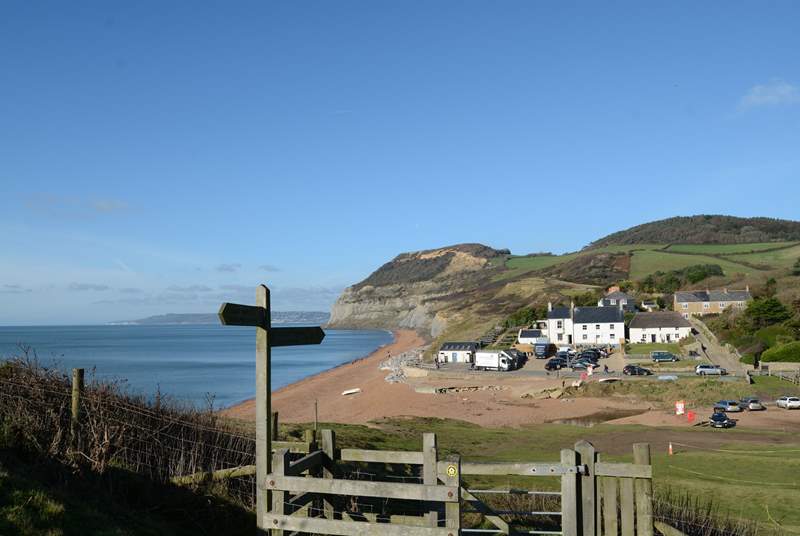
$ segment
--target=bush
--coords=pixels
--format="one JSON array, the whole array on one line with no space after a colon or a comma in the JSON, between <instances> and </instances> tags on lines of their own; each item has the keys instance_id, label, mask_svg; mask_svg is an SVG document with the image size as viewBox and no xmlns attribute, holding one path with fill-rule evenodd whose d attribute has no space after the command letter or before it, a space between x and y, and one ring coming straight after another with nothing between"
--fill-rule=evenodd
<instances>
[{"instance_id":1,"label":"bush","mask_svg":"<svg viewBox=\"0 0 800 536\"><path fill-rule=\"evenodd\" d=\"M762 361L767 362L800 362L800 341L797 341L775 347L767 350L762 354Z\"/></svg>"}]
</instances>

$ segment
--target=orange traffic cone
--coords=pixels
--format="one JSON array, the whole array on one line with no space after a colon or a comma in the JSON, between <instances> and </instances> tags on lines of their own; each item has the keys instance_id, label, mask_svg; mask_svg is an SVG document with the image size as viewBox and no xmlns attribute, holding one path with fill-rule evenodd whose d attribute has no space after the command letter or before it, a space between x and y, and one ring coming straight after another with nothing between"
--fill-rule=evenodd
<instances>
[{"instance_id":1,"label":"orange traffic cone","mask_svg":"<svg viewBox=\"0 0 800 536\"><path fill-rule=\"evenodd\" d=\"M670 441L668 448L668 453L671 457L673 454L673 446L671 442Z\"/></svg>"}]
</instances>

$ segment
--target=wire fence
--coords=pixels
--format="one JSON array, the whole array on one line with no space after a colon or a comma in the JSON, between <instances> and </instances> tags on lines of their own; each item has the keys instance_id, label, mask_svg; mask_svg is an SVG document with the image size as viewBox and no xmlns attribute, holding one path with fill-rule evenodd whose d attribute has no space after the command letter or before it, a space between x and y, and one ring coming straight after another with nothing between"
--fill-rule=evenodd
<instances>
[{"instance_id":1,"label":"wire fence","mask_svg":"<svg viewBox=\"0 0 800 536\"><path fill-rule=\"evenodd\" d=\"M166 482L175 477L199 473L205 473L255 464L255 438L251 430L233 425L209 410L198 410L158 396L151 400L124 392L119 382L96 379L93 375L87 381L80 399L80 416L75 436L71 436L71 381L62 371L41 367L35 359L23 357L8 361L0 367L0 422L5 436L10 440L65 463L87 465L92 471L102 474L112 467L128 470L159 482ZM255 481L252 475L227 480L219 485L227 485L230 496L251 508L255 498Z\"/></svg>"}]
</instances>

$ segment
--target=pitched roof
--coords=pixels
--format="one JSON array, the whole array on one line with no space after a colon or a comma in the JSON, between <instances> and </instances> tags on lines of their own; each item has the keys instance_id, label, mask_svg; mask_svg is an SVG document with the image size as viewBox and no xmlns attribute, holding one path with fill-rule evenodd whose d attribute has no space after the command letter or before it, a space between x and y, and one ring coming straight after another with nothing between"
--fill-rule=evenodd
<instances>
[{"instance_id":1,"label":"pitched roof","mask_svg":"<svg viewBox=\"0 0 800 536\"><path fill-rule=\"evenodd\" d=\"M444 342L441 347L439 351L475 351L478 347L478 342Z\"/></svg>"},{"instance_id":2,"label":"pitched roof","mask_svg":"<svg viewBox=\"0 0 800 536\"><path fill-rule=\"evenodd\" d=\"M631 295L621 291L614 291L604 296L604 299L617 299L617 300L621 299L634 300L635 298Z\"/></svg>"},{"instance_id":3,"label":"pitched roof","mask_svg":"<svg viewBox=\"0 0 800 536\"><path fill-rule=\"evenodd\" d=\"M596 307L588 306L586 307L577 307L574 309L573 320L574 323L609 323L624 322L624 317L623 311L616 307Z\"/></svg>"},{"instance_id":4,"label":"pitched roof","mask_svg":"<svg viewBox=\"0 0 800 536\"><path fill-rule=\"evenodd\" d=\"M570 318L570 307L553 307L552 310L548 311L547 316L548 319L563 319Z\"/></svg>"},{"instance_id":5,"label":"pitched roof","mask_svg":"<svg viewBox=\"0 0 800 536\"><path fill-rule=\"evenodd\" d=\"M637 313L630 322L629 328L672 328L691 327L691 325L680 313L671 311L661 311L657 312Z\"/></svg>"},{"instance_id":6,"label":"pitched roof","mask_svg":"<svg viewBox=\"0 0 800 536\"><path fill-rule=\"evenodd\" d=\"M751 293L746 290L711 290L709 291L701 290L695 291L676 291L675 296L676 302L723 302L746 301L752 298Z\"/></svg>"}]
</instances>

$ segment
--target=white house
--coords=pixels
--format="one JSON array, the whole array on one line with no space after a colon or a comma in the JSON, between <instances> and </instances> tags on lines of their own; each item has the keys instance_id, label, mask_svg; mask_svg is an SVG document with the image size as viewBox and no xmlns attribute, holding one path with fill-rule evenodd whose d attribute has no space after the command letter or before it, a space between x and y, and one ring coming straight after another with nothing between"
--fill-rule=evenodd
<instances>
[{"instance_id":1,"label":"white house","mask_svg":"<svg viewBox=\"0 0 800 536\"><path fill-rule=\"evenodd\" d=\"M573 340L575 345L584 346L617 346L621 344L620 339L624 340L625 336L624 314L623 310L624 304L620 304L616 307L607 306L593 307L574 307L572 318L573 324Z\"/></svg>"},{"instance_id":2,"label":"white house","mask_svg":"<svg viewBox=\"0 0 800 536\"><path fill-rule=\"evenodd\" d=\"M557 345L596 346L618 346L625 336L624 313L622 309L624 304L613 307L609 306L605 307L598 306L576 307L572 304L568 307L554 307L549 303L547 320L549 341Z\"/></svg>"},{"instance_id":3,"label":"white house","mask_svg":"<svg viewBox=\"0 0 800 536\"><path fill-rule=\"evenodd\" d=\"M519 329L517 340L519 344L528 345L532 345L549 342L547 336L543 333L541 329Z\"/></svg>"},{"instance_id":4,"label":"white house","mask_svg":"<svg viewBox=\"0 0 800 536\"><path fill-rule=\"evenodd\" d=\"M437 355L437 361L440 363L456 362L465 363L472 363L474 360L474 356L478 346L478 342L446 342L442 344Z\"/></svg>"},{"instance_id":5,"label":"white house","mask_svg":"<svg viewBox=\"0 0 800 536\"><path fill-rule=\"evenodd\" d=\"M671 311L660 311L656 312L637 313L631 321L629 327L629 338L632 343L663 343L676 342L690 335L692 330L691 325L680 313Z\"/></svg>"},{"instance_id":6,"label":"white house","mask_svg":"<svg viewBox=\"0 0 800 536\"><path fill-rule=\"evenodd\" d=\"M547 324L547 335L550 343L561 345L566 344L570 346L573 342L572 310L574 307L574 303L567 307L553 307L552 303L548 303Z\"/></svg>"}]
</instances>

